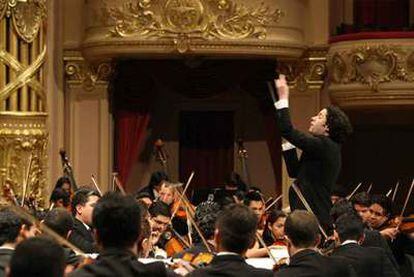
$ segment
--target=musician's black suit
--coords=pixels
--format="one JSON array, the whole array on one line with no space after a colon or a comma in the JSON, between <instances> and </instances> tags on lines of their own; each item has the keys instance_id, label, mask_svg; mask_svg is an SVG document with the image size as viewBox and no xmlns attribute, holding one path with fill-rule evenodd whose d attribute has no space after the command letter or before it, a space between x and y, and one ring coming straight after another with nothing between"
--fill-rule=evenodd
<instances>
[{"instance_id":1,"label":"musician's black suit","mask_svg":"<svg viewBox=\"0 0 414 277\"><path fill-rule=\"evenodd\" d=\"M327 136L317 136L304 133L295 129L292 125L288 108L277 109L278 123L282 137L298 148L303 151L300 160L297 157L296 149L287 150L283 153L290 178L296 178L296 182L307 201L321 224L325 230L332 230L332 221L329 212L332 206L330 199L332 189L336 182L341 166L341 145ZM289 196L290 206L292 210L299 209L305 209L294 190L290 187Z\"/></svg>"},{"instance_id":2,"label":"musician's black suit","mask_svg":"<svg viewBox=\"0 0 414 277\"><path fill-rule=\"evenodd\" d=\"M400 275L394 267L391 262L386 255L385 251L381 248L371 247L364 247L360 246L356 243L348 243L350 244L343 245L336 249L334 251L332 255L342 257L346 259L348 263L352 265L359 277L399 277Z\"/></svg>"},{"instance_id":3,"label":"musician's black suit","mask_svg":"<svg viewBox=\"0 0 414 277\"><path fill-rule=\"evenodd\" d=\"M97 253L98 251L94 241L93 233L91 229L88 230L82 222L75 218L73 218L74 220L74 224L73 229L70 235L68 240L73 244L86 253Z\"/></svg>"}]
</instances>

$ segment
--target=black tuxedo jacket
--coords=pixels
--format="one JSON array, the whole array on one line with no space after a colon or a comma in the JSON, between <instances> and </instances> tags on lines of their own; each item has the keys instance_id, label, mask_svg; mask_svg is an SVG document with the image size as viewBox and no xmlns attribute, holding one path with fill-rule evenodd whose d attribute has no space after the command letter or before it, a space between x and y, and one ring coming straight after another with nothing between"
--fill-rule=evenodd
<instances>
[{"instance_id":1,"label":"black tuxedo jacket","mask_svg":"<svg viewBox=\"0 0 414 277\"><path fill-rule=\"evenodd\" d=\"M10 264L9 263L12 255L14 251L15 250L9 249L0 249L0 277L4 277L5 275L5 271L6 267Z\"/></svg>"},{"instance_id":2,"label":"black tuxedo jacket","mask_svg":"<svg viewBox=\"0 0 414 277\"><path fill-rule=\"evenodd\" d=\"M289 265L280 269L275 275L275 277L346 277L350 276L353 277L357 277L357 276L352 266L346 264L343 259L339 258L323 256L315 251L307 249L295 254L291 257Z\"/></svg>"},{"instance_id":3,"label":"black tuxedo jacket","mask_svg":"<svg viewBox=\"0 0 414 277\"><path fill-rule=\"evenodd\" d=\"M296 178L296 182L307 201L324 229L328 231L332 229L332 220L329 213L332 206L330 198L332 189L336 182L341 168L341 146L329 137L325 136L316 136L304 133L293 128L290 118L289 110L286 108L277 110L278 122L282 137L298 148L302 150L300 161L297 157L296 149L285 151L284 156L288 172L292 178ZM292 210L299 209L305 209L295 192L290 187L289 195L290 206Z\"/></svg>"},{"instance_id":4,"label":"black tuxedo jacket","mask_svg":"<svg viewBox=\"0 0 414 277\"><path fill-rule=\"evenodd\" d=\"M192 272L186 276L195 277L207 277L211 276L232 277L259 277L273 276L273 272L269 270L256 268L246 263L243 257L236 255L223 255L219 256L215 256L212 261L209 265L203 268L198 269Z\"/></svg>"},{"instance_id":5,"label":"black tuxedo jacket","mask_svg":"<svg viewBox=\"0 0 414 277\"><path fill-rule=\"evenodd\" d=\"M75 218L73 218L74 222L74 224L73 229L70 235L68 240L73 244L86 253L97 253L98 251L97 247L96 247L94 239L92 229L88 230L84 225L82 222Z\"/></svg>"},{"instance_id":6,"label":"black tuxedo jacket","mask_svg":"<svg viewBox=\"0 0 414 277\"><path fill-rule=\"evenodd\" d=\"M356 272L359 277L399 277L400 275L394 267L383 249L375 247L363 247L355 243L348 243L350 244L343 245L336 249L334 251L332 255L342 257L346 259L348 263L352 265Z\"/></svg>"},{"instance_id":7,"label":"black tuxedo jacket","mask_svg":"<svg viewBox=\"0 0 414 277\"><path fill-rule=\"evenodd\" d=\"M127 250L117 249L107 249L102 252L94 263L83 267L71 273L68 277L90 277L94 276L105 277L119 276L126 277L140 276L145 277L161 277L168 276L165 266L162 262L158 262L146 264L140 263L135 255Z\"/></svg>"}]
</instances>

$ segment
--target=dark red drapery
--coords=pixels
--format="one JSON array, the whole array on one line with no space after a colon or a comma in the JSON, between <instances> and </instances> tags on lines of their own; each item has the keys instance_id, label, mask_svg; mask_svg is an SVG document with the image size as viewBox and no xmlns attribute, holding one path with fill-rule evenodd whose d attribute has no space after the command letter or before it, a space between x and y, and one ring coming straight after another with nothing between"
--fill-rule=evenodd
<instances>
[{"instance_id":1,"label":"dark red drapery","mask_svg":"<svg viewBox=\"0 0 414 277\"><path fill-rule=\"evenodd\" d=\"M125 184L128 178L132 166L144 144L146 136L146 132L150 117L149 112L145 111L121 111L116 112L115 120L116 148L116 166L119 174L119 178L122 184Z\"/></svg>"}]
</instances>

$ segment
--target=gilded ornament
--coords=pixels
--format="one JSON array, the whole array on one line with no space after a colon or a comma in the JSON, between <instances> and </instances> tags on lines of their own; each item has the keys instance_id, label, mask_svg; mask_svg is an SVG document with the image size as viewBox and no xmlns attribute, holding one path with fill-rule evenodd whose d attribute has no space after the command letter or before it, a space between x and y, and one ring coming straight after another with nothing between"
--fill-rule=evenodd
<instances>
[{"instance_id":1,"label":"gilded ornament","mask_svg":"<svg viewBox=\"0 0 414 277\"><path fill-rule=\"evenodd\" d=\"M174 30L180 33L184 33L193 31L194 29L199 28L202 22L204 14L204 8L202 4L199 0L168 0L165 5L165 16L168 23Z\"/></svg>"}]
</instances>

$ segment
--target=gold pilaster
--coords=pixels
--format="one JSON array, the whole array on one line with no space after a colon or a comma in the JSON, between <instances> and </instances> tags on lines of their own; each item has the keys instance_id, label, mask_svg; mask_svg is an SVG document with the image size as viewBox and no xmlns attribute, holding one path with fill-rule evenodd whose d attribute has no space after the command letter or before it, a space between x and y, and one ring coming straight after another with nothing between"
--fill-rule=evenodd
<instances>
[{"instance_id":1,"label":"gold pilaster","mask_svg":"<svg viewBox=\"0 0 414 277\"><path fill-rule=\"evenodd\" d=\"M26 196L34 197L42 203L46 179L46 162L48 134L46 126L47 113L46 108L46 94L44 90L42 67L46 56L46 48L44 38L44 21L46 14L46 0L29 0L25 1L3 0L0 4L0 186L4 186L6 181L10 183L15 193L20 196L23 190L22 184L28 183ZM0 195L0 202L5 202L4 195ZM28 162L31 158L31 164L30 168Z\"/></svg>"}]
</instances>

